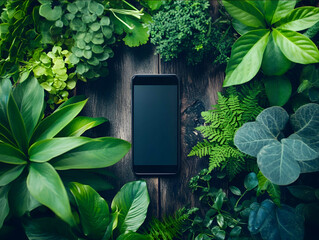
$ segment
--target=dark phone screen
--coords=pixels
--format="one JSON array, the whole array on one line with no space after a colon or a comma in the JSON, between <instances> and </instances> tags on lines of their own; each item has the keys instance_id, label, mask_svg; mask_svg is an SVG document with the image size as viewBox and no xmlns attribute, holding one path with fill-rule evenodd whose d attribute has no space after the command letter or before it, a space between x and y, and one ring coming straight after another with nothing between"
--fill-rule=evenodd
<instances>
[{"instance_id":1,"label":"dark phone screen","mask_svg":"<svg viewBox=\"0 0 319 240\"><path fill-rule=\"evenodd\" d=\"M178 84L168 85L150 85L144 84L142 85L133 85L133 150L134 168L139 172L156 172L160 171L164 173L167 172L175 171L178 160ZM156 165L156 169L151 167Z\"/></svg>"}]
</instances>

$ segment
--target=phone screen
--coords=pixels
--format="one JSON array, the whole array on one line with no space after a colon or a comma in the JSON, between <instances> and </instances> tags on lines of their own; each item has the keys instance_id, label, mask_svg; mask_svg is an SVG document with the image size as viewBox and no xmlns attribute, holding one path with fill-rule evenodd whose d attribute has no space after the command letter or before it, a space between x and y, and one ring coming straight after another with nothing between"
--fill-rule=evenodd
<instances>
[{"instance_id":1,"label":"phone screen","mask_svg":"<svg viewBox=\"0 0 319 240\"><path fill-rule=\"evenodd\" d=\"M175 174L177 171L177 167L179 160L179 86L177 77L174 75L136 75L133 79L132 87L133 91L132 95L133 129L132 133L133 137L133 167L136 174Z\"/></svg>"}]
</instances>

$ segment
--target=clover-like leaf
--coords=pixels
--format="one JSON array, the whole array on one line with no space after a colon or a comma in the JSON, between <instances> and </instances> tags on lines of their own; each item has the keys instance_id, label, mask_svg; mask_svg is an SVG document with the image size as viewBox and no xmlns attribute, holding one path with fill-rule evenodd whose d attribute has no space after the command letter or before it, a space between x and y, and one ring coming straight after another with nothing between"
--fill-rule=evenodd
<instances>
[{"instance_id":1,"label":"clover-like leaf","mask_svg":"<svg viewBox=\"0 0 319 240\"><path fill-rule=\"evenodd\" d=\"M62 17L62 7L58 5L59 6L55 6L52 8L50 3L46 3L48 4L41 5L39 9L39 14L45 18L50 21L55 21Z\"/></svg>"}]
</instances>

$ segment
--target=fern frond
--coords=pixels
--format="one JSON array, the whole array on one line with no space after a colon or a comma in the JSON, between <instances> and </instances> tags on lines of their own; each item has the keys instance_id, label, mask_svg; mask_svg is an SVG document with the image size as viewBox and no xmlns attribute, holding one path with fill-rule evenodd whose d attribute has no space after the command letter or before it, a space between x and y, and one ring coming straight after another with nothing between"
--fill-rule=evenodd
<instances>
[{"instance_id":1,"label":"fern frond","mask_svg":"<svg viewBox=\"0 0 319 240\"><path fill-rule=\"evenodd\" d=\"M188 156L197 156L201 158L210 154L211 153L211 149L213 145L213 144L208 141L205 139L204 138L203 142L198 142L196 146L194 146Z\"/></svg>"}]
</instances>

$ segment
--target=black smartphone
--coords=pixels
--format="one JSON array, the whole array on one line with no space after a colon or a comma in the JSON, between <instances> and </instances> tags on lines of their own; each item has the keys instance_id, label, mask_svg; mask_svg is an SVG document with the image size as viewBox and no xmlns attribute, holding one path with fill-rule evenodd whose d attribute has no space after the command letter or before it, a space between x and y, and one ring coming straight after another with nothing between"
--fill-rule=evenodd
<instances>
[{"instance_id":1,"label":"black smartphone","mask_svg":"<svg viewBox=\"0 0 319 240\"><path fill-rule=\"evenodd\" d=\"M180 85L179 80L175 74L161 74L159 75L135 75L132 79L132 145L133 167L135 174L140 175L172 175L177 174L179 168L180 156Z\"/></svg>"}]
</instances>

